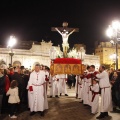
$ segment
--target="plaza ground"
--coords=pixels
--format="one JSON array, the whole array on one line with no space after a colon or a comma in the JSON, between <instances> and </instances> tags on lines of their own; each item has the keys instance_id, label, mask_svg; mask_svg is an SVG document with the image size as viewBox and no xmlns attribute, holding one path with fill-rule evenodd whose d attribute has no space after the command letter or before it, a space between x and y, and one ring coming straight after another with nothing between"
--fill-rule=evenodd
<instances>
[{"instance_id":1,"label":"plaza ground","mask_svg":"<svg viewBox=\"0 0 120 120\"><path fill-rule=\"evenodd\" d=\"M23 108L21 112L18 115L18 116L17 120L96 120L96 116L100 115L99 114L99 113L95 115L92 115L90 112L90 108L91 107L85 106L81 103L79 103L79 99L76 99L75 96L74 88L70 89L68 89L68 95L69 95L68 97L63 95L59 98L50 98L48 97L49 108L46 112L45 110L45 116L43 117L40 116L40 113L36 113L36 114L32 116L28 115L30 114L30 111ZM119 111L115 112L111 112L109 113L109 117L107 117L101 120L120 120L120 115ZM0 116L0 120L12 120L8 116L8 114L2 114L4 115ZM12 119L14 120L16 119Z\"/></svg>"}]
</instances>

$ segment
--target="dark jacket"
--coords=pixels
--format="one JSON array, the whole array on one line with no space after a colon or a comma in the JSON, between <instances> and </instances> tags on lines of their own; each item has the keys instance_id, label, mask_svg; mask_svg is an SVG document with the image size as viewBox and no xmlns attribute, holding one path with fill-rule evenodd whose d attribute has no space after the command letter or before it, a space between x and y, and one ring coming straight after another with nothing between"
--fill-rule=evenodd
<instances>
[{"instance_id":1,"label":"dark jacket","mask_svg":"<svg viewBox=\"0 0 120 120\"><path fill-rule=\"evenodd\" d=\"M0 79L0 95L3 95L5 92L5 76L1 76Z\"/></svg>"},{"instance_id":2,"label":"dark jacket","mask_svg":"<svg viewBox=\"0 0 120 120\"><path fill-rule=\"evenodd\" d=\"M23 76L24 82L25 87L24 85L25 89L26 88L28 84L29 78L31 76L27 75L25 75Z\"/></svg>"},{"instance_id":3,"label":"dark jacket","mask_svg":"<svg viewBox=\"0 0 120 120\"><path fill-rule=\"evenodd\" d=\"M11 77L12 80L16 80L18 82L18 86L19 90L22 90L24 86L23 78L20 74L19 75L16 71Z\"/></svg>"}]
</instances>

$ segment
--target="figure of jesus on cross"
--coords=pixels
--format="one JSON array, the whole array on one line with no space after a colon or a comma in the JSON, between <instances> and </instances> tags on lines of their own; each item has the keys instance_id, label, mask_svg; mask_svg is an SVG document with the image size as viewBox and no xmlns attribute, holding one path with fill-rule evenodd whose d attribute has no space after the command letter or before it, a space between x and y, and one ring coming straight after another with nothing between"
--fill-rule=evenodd
<instances>
[{"instance_id":1,"label":"figure of jesus on cross","mask_svg":"<svg viewBox=\"0 0 120 120\"><path fill-rule=\"evenodd\" d=\"M63 27L52 27L52 31L56 31L62 36L63 44L62 42L63 52L63 57L67 57L67 54L69 46L68 40L69 36L70 35L74 32L78 32L80 30L77 28L70 28L66 27L68 26L68 23L67 22L63 22Z\"/></svg>"},{"instance_id":2,"label":"figure of jesus on cross","mask_svg":"<svg viewBox=\"0 0 120 120\"><path fill-rule=\"evenodd\" d=\"M62 32L57 28L55 28L57 32L58 31L61 35L63 40L63 44L67 44L68 43L68 39L69 35L73 33L75 30L74 28L69 34L68 31L64 31Z\"/></svg>"}]
</instances>

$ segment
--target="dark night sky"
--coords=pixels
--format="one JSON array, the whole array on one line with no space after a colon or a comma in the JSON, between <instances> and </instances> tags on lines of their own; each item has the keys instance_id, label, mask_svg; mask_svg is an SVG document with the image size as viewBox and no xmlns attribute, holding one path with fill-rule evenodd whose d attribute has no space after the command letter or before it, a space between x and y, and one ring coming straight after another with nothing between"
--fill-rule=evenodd
<instances>
[{"instance_id":1,"label":"dark night sky","mask_svg":"<svg viewBox=\"0 0 120 120\"><path fill-rule=\"evenodd\" d=\"M69 36L69 43L71 47L76 43L83 43L87 45L87 53L92 53L92 49L94 46L94 41L98 40L103 41L108 40L108 39L105 34L105 31L112 20L116 19L120 19L120 2L108 0L60 0L62 1L56 0L31 0L31 2L26 0L22 1L23 0L1 0L0 3L0 44L4 44L8 41L7 40L11 34L14 34L18 40L29 40L40 41L43 39L47 41L51 40L54 44L55 45L61 44L62 42L62 38L57 32L53 32L51 31L51 27L61 27L63 22L66 21L69 23L68 27L75 27L79 28L79 32L77 33L73 33L73 34Z\"/></svg>"}]
</instances>

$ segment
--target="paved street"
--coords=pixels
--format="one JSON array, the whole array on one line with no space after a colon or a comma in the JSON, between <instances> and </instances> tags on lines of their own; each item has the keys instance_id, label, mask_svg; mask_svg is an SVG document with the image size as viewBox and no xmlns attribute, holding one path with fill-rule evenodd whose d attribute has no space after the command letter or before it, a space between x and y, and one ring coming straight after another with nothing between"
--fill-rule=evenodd
<instances>
[{"instance_id":1,"label":"paved street","mask_svg":"<svg viewBox=\"0 0 120 120\"><path fill-rule=\"evenodd\" d=\"M75 96L74 90L72 87L71 91L69 88L68 92L69 96L68 97L64 96L62 96L59 98L48 98L49 104L49 111L48 109L45 113L45 116L43 117L40 116L39 113L37 113L33 116L29 116L30 111L25 110L25 112L23 108L23 112L22 112L18 115L18 119L16 120L41 120L39 119L46 120L96 120L96 117L99 113L96 115L91 115L90 112L90 108L85 106L81 103L79 103L79 99L76 99ZM120 120L120 113L109 113L110 116L107 118L101 120ZM8 115L5 114L1 116L0 120L10 120L10 117L9 119Z\"/></svg>"}]
</instances>

